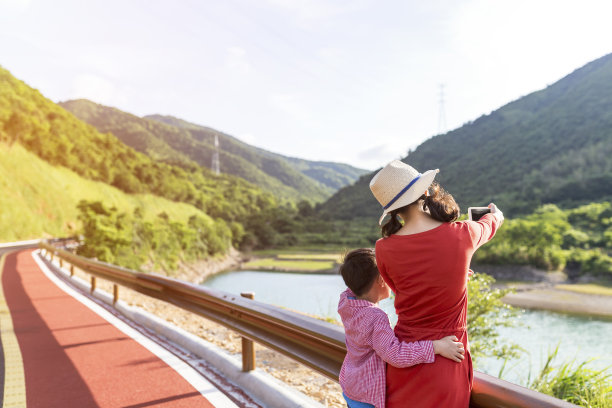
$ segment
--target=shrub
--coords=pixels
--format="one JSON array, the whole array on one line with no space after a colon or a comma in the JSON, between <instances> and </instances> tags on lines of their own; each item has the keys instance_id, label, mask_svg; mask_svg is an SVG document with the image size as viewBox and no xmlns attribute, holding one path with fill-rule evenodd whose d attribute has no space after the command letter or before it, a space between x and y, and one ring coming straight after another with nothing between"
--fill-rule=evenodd
<instances>
[{"instance_id":1,"label":"shrub","mask_svg":"<svg viewBox=\"0 0 612 408\"><path fill-rule=\"evenodd\" d=\"M508 290L494 289L490 286L495 282L494 278L486 274L476 273L471 278L468 284L468 332L470 340L470 351L475 364L480 357L489 356L510 359L517 358L523 350L518 345L508 341L502 341L497 330L498 327L510 327L514 326L519 315L519 310L503 303L501 299L510 291Z\"/></svg>"},{"instance_id":2,"label":"shrub","mask_svg":"<svg viewBox=\"0 0 612 408\"><path fill-rule=\"evenodd\" d=\"M140 271L142 264L148 261L158 268L171 272L177 268L181 259L190 260L228 252L233 236L232 229L221 219L213 220L201 217L191 216L187 224L171 220L166 213L159 213L154 222L143 219L142 210L137 208L132 215L121 213L115 208L108 208L100 202L81 201L78 206L80 219L83 225L82 233L84 242L79 249L80 254ZM238 233L245 233L240 224L235 223L234 228Z\"/></svg>"}]
</instances>

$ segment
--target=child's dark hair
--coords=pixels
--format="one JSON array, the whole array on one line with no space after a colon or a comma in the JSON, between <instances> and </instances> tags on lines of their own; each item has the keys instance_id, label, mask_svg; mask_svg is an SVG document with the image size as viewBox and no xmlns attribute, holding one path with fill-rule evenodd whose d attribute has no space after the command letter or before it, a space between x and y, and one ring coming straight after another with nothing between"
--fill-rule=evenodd
<instances>
[{"instance_id":1,"label":"child's dark hair","mask_svg":"<svg viewBox=\"0 0 612 408\"><path fill-rule=\"evenodd\" d=\"M379 274L376 262L374 250L370 248L361 248L349 252L345 256L343 262L340 267L340 272L346 285L355 295L360 296L366 293L372 286Z\"/></svg>"}]
</instances>

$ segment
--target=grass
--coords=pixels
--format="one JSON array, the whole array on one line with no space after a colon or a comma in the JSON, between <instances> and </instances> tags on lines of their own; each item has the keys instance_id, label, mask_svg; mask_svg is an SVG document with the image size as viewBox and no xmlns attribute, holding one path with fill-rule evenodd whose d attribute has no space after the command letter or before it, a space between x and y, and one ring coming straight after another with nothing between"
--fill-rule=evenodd
<instances>
[{"instance_id":1,"label":"grass","mask_svg":"<svg viewBox=\"0 0 612 408\"><path fill-rule=\"evenodd\" d=\"M565 290L579 293L593 295L597 295L612 296L612 286L603 284L561 284L554 287L557 289Z\"/></svg>"},{"instance_id":2,"label":"grass","mask_svg":"<svg viewBox=\"0 0 612 408\"><path fill-rule=\"evenodd\" d=\"M53 166L16 144L10 147L0 142L0 219L0 242L4 242L43 237L74 235L78 229L76 204L82 199L103 201L107 206L115 206L121 210L131 212L137 207L142 207L145 218L152 219L162 212L166 212L171 219L185 222L190 216L195 214L206 217L206 215L194 207L186 204L173 202L150 194L128 195L109 185L84 179L66 168Z\"/></svg>"},{"instance_id":3,"label":"grass","mask_svg":"<svg viewBox=\"0 0 612 408\"><path fill-rule=\"evenodd\" d=\"M334 266L334 261L302 260L287 260L272 258L261 258L249 262L244 265L244 268L249 269L279 270L288 271L321 272L331 270Z\"/></svg>"},{"instance_id":4,"label":"grass","mask_svg":"<svg viewBox=\"0 0 612 408\"><path fill-rule=\"evenodd\" d=\"M574 361L566 362L556 368L551 365L558 353L559 345L555 350L549 354L545 365L535 379L528 384L529 388L581 406L597 408L612 408L612 383L610 369L594 370L588 367L589 360L578 364Z\"/></svg>"}]
</instances>

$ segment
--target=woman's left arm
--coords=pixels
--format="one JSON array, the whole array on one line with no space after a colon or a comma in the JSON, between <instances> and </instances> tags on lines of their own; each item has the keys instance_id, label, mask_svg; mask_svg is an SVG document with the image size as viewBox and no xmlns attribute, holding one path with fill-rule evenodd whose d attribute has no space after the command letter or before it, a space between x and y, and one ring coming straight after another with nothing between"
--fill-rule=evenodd
<instances>
[{"instance_id":1,"label":"woman's left arm","mask_svg":"<svg viewBox=\"0 0 612 408\"><path fill-rule=\"evenodd\" d=\"M497 230L504 221L503 214L501 216L491 213L484 216L478 221L467 221L467 223L472 241L472 244L475 250L493 238Z\"/></svg>"}]
</instances>

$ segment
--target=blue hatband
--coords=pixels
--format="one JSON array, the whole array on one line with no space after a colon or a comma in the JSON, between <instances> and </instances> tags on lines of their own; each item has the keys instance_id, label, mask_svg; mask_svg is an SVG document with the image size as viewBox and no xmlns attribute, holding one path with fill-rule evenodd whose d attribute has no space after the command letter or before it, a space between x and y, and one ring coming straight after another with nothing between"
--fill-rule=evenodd
<instances>
[{"instance_id":1,"label":"blue hatband","mask_svg":"<svg viewBox=\"0 0 612 408\"><path fill-rule=\"evenodd\" d=\"M419 180L422 175L420 172L413 180L396 195L387 205L383 207L386 210L388 208L398 200L409 188L413 186L415 182Z\"/></svg>"}]
</instances>

